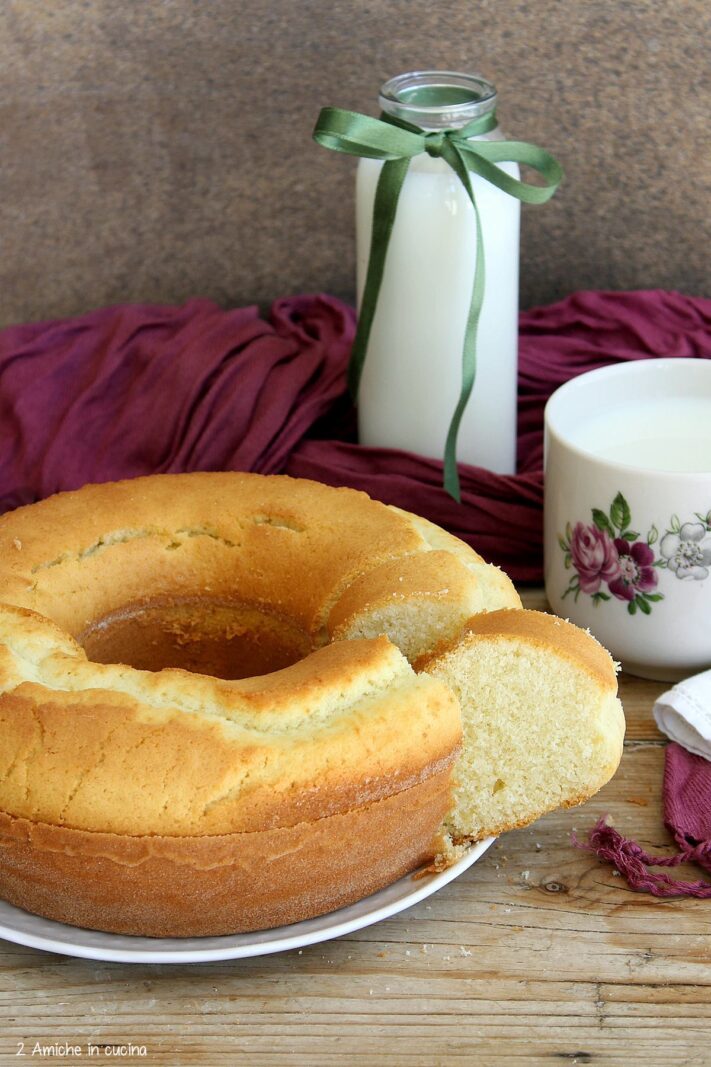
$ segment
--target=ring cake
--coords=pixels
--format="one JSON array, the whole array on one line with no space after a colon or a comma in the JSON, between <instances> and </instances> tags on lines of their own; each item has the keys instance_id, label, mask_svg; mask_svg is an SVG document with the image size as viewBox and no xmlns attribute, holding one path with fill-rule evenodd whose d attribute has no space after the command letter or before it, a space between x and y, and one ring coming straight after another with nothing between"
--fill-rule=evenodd
<instances>
[{"instance_id":1,"label":"ring cake","mask_svg":"<svg viewBox=\"0 0 711 1067\"><path fill-rule=\"evenodd\" d=\"M30 911L74 925L149 936L215 935L286 924L344 906L468 841L527 822L546 811L587 798L613 774L621 753L623 721L612 660L591 637L559 619L523 610L509 579L462 543L429 522L354 491L278 476L207 473L148 477L60 494L0 518L0 897Z\"/></svg>"}]
</instances>

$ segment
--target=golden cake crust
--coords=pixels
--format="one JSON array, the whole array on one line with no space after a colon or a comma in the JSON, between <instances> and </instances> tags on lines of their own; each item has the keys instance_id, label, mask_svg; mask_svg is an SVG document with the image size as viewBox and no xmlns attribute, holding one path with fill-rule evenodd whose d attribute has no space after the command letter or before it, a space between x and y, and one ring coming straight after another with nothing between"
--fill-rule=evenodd
<instances>
[{"instance_id":1,"label":"golden cake crust","mask_svg":"<svg viewBox=\"0 0 711 1067\"><path fill-rule=\"evenodd\" d=\"M254 833L186 838L102 834L53 826L0 813L0 896L13 904L55 920L91 929L155 937L212 936L281 926L352 904L433 859L433 828L440 824L451 801L448 767L418 785L363 807L308 823Z\"/></svg>"},{"instance_id":2,"label":"golden cake crust","mask_svg":"<svg viewBox=\"0 0 711 1067\"><path fill-rule=\"evenodd\" d=\"M417 553L422 580L437 581L438 561L423 530L437 527L373 500L361 492L283 476L207 472L184 475L160 475L89 487L55 496L0 517L0 585L2 601L40 612L77 637L96 620L130 603L139 603L147 598L233 597L236 588L243 604L263 604L298 623L317 644L324 644L334 636L326 628L330 612L352 583L386 563ZM467 596L482 576L494 574L501 591L492 606L521 604L509 580L465 545L452 539L473 569L460 568L459 583Z\"/></svg>"},{"instance_id":3,"label":"golden cake crust","mask_svg":"<svg viewBox=\"0 0 711 1067\"><path fill-rule=\"evenodd\" d=\"M427 671L438 659L455 650L468 635L475 637L487 637L493 640L519 639L532 645L550 650L557 655L573 660L603 688L614 692L617 688L616 666L609 653L600 643L587 632L563 619L540 611L502 608L474 616L467 621L455 639L441 642L431 653L419 657L414 666L417 671Z\"/></svg>"}]
</instances>

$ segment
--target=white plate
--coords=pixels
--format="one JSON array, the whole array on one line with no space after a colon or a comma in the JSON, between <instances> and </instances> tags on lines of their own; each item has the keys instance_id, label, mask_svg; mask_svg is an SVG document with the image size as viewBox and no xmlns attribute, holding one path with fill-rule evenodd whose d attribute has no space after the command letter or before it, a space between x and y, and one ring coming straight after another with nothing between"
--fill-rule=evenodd
<instances>
[{"instance_id":1,"label":"white plate","mask_svg":"<svg viewBox=\"0 0 711 1067\"><path fill-rule=\"evenodd\" d=\"M417 878L410 875L353 905L323 916L271 930L215 937L159 939L105 933L77 928L39 917L0 900L0 937L19 944L56 953L105 961L157 963L180 963L203 962L244 958L293 949L335 938L365 927L396 914L433 894L475 863L496 839L489 838L471 847L459 861L442 872Z\"/></svg>"}]
</instances>

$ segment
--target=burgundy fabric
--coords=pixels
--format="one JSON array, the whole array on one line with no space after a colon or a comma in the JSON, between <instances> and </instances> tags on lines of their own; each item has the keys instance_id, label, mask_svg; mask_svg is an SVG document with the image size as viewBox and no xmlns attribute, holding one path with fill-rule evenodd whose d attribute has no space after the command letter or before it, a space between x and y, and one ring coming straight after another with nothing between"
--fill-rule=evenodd
<instances>
[{"instance_id":1,"label":"burgundy fabric","mask_svg":"<svg viewBox=\"0 0 711 1067\"><path fill-rule=\"evenodd\" d=\"M666 750L664 781L664 797L665 823L673 834L680 849L706 842L711 848L711 762L698 755L689 752L677 743L669 743ZM703 865L711 867L708 858Z\"/></svg>"},{"instance_id":2,"label":"burgundy fabric","mask_svg":"<svg viewBox=\"0 0 711 1067\"><path fill-rule=\"evenodd\" d=\"M13 327L0 334L0 509L81 485L146 474L213 469L251 470L267 473L280 471L297 443L343 392L343 377L354 332L354 316L346 306L326 297L296 298L273 305L271 324L263 320L255 307L224 311L207 300L193 300L181 307L128 305L94 311L77 319Z\"/></svg>"},{"instance_id":3,"label":"burgundy fabric","mask_svg":"<svg viewBox=\"0 0 711 1067\"><path fill-rule=\"evenodd\" d=\"M549 394L566 379L607 363L659 356L711 357L711 301L658 291L627 293L579 293L549 307L521 314L520 332L519 474L508 477L461 465L462 507L443 491L441 463L390 449L360 448L355 442L353 411L345 395L345 370L355 328L352 309L332 298L299 296L276 301L267 321L253 307L223 311L208 300L193 300L181 307L129 305L98 310L75 319L12 327L0 333L0 512L82 484L156 472L226 469L285 473L365 489L374 497L421 513L466 540L518 581L540 581L542 574L542 409Z\"/></svg>"},{"instance_id":4,"label":"burgundy fabric","mask_svg":"<svg viewBox=\"0 0 711 1067\"><path fill-rule=\"evenodd\" d=\"M633 889L648 892L659 897L686 897L711 898L711 882L675 880L668 875L651 869L656 867L671 868L691 861L711 872L711 762L672 742L666 747L663 795L665 824L676 842L678 851L671 855L661 856L648 853L636 843L625 838L604 819L599 820L591 832L586 843L574 842L595 852L600 859L612 863Z\"/></svg>"}]
</instances>

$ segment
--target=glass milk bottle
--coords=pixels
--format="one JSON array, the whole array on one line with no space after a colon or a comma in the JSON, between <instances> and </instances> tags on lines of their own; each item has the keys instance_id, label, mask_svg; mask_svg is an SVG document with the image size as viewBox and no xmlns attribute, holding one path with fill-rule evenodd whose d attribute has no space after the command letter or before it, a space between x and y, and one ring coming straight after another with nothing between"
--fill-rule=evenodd
<instances>
[{"instance_id":1,"label":"glass milk bottle","mask_svg":"<svg viewBox=\"0 0 711 1067\"><path fill-rule=\"evenodd\" d=\"M459 178L445 160L424 153L412 159L400 195L358 395L360 444L397 448L440 459L461 388L463 340L472 291L476 253L475 213ZM460 425L457 460L505 474L515 472L516 430L519 239L520 202L473 173L469 173L480 214L485 255L485 294L477 335L477 367L474 388ZM378 99L382 110L429 131L459 128L493 111L498 97L492 84L477 76L444 72L419 72L397 76L383 85ZM360 305L368 262L375 191L382 162L364 157L358 166L356 200L358 301ZM515 163L499 163L501 168L517 179L520 171ZM505 139L497 127L475 139Z\"/></svg>"}]
</instances>

